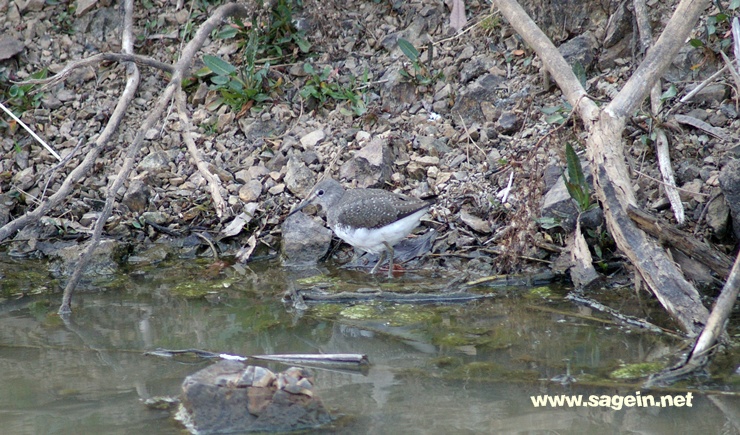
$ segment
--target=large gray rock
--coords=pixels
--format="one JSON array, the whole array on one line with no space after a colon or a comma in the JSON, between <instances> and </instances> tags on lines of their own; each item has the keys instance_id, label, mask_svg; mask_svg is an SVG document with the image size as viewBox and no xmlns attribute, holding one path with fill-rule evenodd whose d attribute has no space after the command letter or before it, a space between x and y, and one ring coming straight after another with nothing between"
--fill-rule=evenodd
<instances>
[{"instance_id":1,"label":"large gray rock","mask_svg":"<svg viewBox=\"0 0 740 435\"><path fill-rule=\"evenodd\" d=\"M453 113L462 117L467 125L472 125L475 123L484 124L487 120L483 109L481 105L486 104L495 103L499 98L496 90L498 85L505 81L505 77L492 74L485 74L474 81L465 89L457 100L452 110Z\"/></svg>"},{"instance_id":2,"label":"large gray rock","mask_svg":"<svg viewBox=\"0 0 740 435\"><path fill-rule=\"evenodd\" d=\"M288 160L285 178L286 187L295 195L300 196L305 196L310 190L316 182L316 178L314 172L309 169L301 159L300 157L293 155Z\"/></svg>"},{"instance_id":3,"label":"large gray rock","mask_svg":"<svg viewBox=\"0 0 740 435\"><path fill-rule=\"evenodd\" d=\"M315 220L302 212L300 212L286 219L282 226L282 240L281 247L283 264L287 266L307 266L316 264L318 260L325 256L328 251L331 242L332 232L322 224L319 218Z\"/></svg>"},{"instance_id":4,"label":"large gray rock","mask_svg":"<svg viewBox=\"0 0 740 435\"><path fill-rule=\"evenodd\" d=\"M383 137L375 137L349 160L342 165L339 172L340 179L357 180L357 187L363 188L382 187L386 182L390 180L392 173L392 162L393 160L390 149L387 144L387 139Z\"/></svg>"},{"instance_id":5,"label":"large gray rock","mask_svg":"<svg viewBox=\"0 0 740 435\"><path fill-rule=\"evenodd\" d=\"M283 432L312 429L331 422L332 418L313 390L313 381L305 370L293 367L276 375L264 367L250 366L238 361L224 360L199 371L185 379L182 385L183 394L178 419L184 423L192 433L208 434L212 433Z\"/></svg>"},{"instance_id":6,"label":"large gray rock","mask_svg":"<svg viewBox=\"0 0 740 435\"><path fill-rule=\"evenodd\" d=\"M25 47L24 43L10 36L2 36L0 39L0 60L4 60L9 59L19 53L23 51Z\"/></svg>"}]
</instances>

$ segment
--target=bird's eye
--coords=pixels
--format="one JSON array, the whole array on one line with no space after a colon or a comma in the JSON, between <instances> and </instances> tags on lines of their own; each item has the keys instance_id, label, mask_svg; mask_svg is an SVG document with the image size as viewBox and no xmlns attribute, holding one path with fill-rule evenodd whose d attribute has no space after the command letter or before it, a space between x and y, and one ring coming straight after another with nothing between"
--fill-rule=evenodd
<instances>
[{"instance_id":1,"label":"bird's eye","mask_svg":"<svg viewBox=\"0 0 740 435\"><path fill-rule=\"evenodd\" d=\"M321 196L323 196L325 192L323 191L325 190L321 189L316 192L316 195L320 197Z\"/></svg>"}]
</instances>

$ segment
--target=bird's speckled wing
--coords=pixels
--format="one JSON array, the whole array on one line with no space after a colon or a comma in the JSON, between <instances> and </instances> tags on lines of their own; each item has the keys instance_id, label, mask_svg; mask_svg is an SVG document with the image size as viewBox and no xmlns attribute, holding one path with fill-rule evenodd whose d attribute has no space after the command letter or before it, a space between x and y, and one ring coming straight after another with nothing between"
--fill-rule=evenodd
<instances>
[{"instance_id":1,"label":"bird's speckled wing","mask_svg":"<svg viewBox=\"0 0 740 435\"><path fill-rule=\"evenodd\" d=\"M379 189L364 189L362 190L350 190L346 191L340 207L336 207L327 214L330 227L339 222L352 227L363 228L380 228L414 213L422 209L430 207L433 203L432 201L425 201Z\"/></svg>"}]
</instances>

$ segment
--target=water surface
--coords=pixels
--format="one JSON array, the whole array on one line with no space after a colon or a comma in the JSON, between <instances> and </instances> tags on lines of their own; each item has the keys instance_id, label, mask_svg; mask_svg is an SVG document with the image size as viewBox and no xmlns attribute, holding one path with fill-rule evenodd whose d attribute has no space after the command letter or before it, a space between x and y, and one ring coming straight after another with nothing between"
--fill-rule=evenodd
<instances>
[{"instance_id":1,"label":"water surface","mask_svg":"<svg viewBox=\"0 0 740 435\"><path fill-rule=\"evenodd\" d=\"M303 313L281 304L280 294L292 285L301 285L295 276L272 262L208 272L208 262L187 261L131 268L125 275L89 280L74 297L72 318L65 322L55 314L61 297L58 282L50 277L43 264L0 257L4 301L0 302L0 432L11 434L145 433L150 434L182 433L168 410L152 410L142 403L147 398L178 395L183 378L208 365L208 361L184 361L143 355L148 350L192 348L243 355L297 353L367 353L372 365L364 372L315 370L317 391L329 408L347 417L330 430L334 433L407 434L546 433L716 433L737 431L738 376L702 380L703 390L735 392L735 397L694 392L691 408L533 407L531 397L543 394L597 396L686 394L686 390L645 392L639 389L640 379L613 379L615 370L641 363L668 364L680 343L677 339L609 323L607 318L561 299L568 289L542 287L534 289L486 289L497 297L465 304L416 306L378 303L312 306ZM410 291L435 285L447 277L408 274L395 280ZM331 270L329 278L375 287L385 281L365 274ZM616 307L649 316L652 304L645 300L643 306ZM577 381L566 385L550 379L564 379L569 372ZM281 370L286 367L269 363L270 369Z\"/></svg>"}]
</instances>

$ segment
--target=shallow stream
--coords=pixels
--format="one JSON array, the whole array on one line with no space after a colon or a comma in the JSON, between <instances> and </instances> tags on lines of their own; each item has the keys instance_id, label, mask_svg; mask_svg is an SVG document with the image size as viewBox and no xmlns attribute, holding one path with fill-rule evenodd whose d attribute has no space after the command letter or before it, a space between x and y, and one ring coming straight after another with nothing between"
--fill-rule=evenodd
<instances>
[{"instance_id":1,"label":"shallow stream","mask_svg":"<svg viewBox=\"0 0 740 435\"><path fill-rule=\"evenodd\" d=\"M60 284L49 275L45 263L13 260L0 252L0 432L7 434L42 434L119 433L174 434L183 432L169 410L152 410L143 403L148 398L178 395L183 378L208 365L210 361L170 359L143 355L149 350L193 348L242 355L305 353L365 353L372 364L363 372L314 370L318 394L332 411L345 417L327 432L354 434L603 433L734 433L740 429L740 375L732 375L737 355L715 368L717 378L702 380L701 389L680 387L670 391L641 391L639 375L671 362L680 340L667 335L647 332L614 323L607 317L562 299L568 290L554 286L529 288L480 288L494 297L462 304L420 305L373 303L311 306L301 313L280 302L283 291L305 281L271 261L213 271L207 262L185 261L133 268L124 274L93 279L81 286L73 301L73 315L66 323L57 314ZM618 405L617 396L683 396L684 406L650 407ZM627 288L625 302L614 302L614 308L653 319L661 313L644 295L639 299ZM610 400L595 406L534 406L532 398L544 394ZM328 270L328 279L341 287L343 282L374 287L388 281L359 272ZM411 273L393 280L396 287L412 292L451 278ZM286 366L267 364L272 370L284 370ZM690 406L684 402L691 390Z\"/></svg>"}]
</instances>

